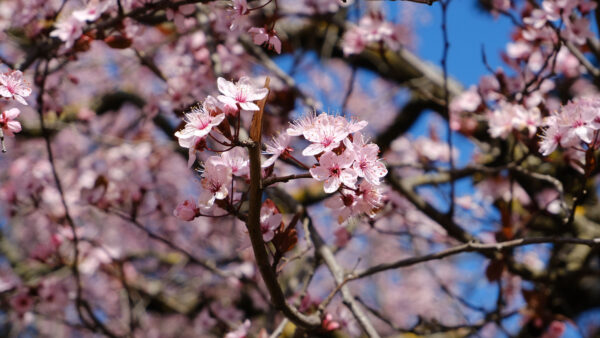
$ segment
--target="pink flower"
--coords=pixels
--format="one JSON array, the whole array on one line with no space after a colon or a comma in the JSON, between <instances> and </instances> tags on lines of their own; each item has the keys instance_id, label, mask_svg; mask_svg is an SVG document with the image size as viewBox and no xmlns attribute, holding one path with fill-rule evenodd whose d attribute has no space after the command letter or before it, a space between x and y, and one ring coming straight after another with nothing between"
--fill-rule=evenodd
<instances>
[{"instance_id":1,"label":"pink flower","mask_svg":"<svg viewBox=\"0 0 600 338\"><path fill-rule=\"evenodd\" d=\"M29 96L32 91L29 85L23 78L22 72L18 70L0 74L0 96L10 99L14 99L24 105L28 105L24 98Z\"/></svg>"},{"instance_id":2,"label":"pink flower","mask_svg":"<svg viewBox=\"0 0 600 338\"><path fill-rule=\"evenodd\" d=\"M232 0L232 7L230 11L231 15L231 24L229 28L231 30L235 30L238 26L243 17L249 13L249 8L246 0Z\"/></svg>"},{"instance_id":3,"label":"pink flower","mask_svg":"<svg viewBox=\"0 0 600 338\"><path fill-rule=\"evenodd\" d=\"M453 99L450 104L450 109L451 113L459 113L464 111L469 112L474 112L480 105L482 101L476 87L473 86L469 88L469 90L465 91Z\"/></svg>"},{"instance_id":4,"label":"pink flower","mask_svg":"<svg viewBox=\"0 0 600 338\"><path fill-rule=\"evenodd\" d=\"M19 116L20 112L18 108L13 108L8 110L4 111L0 114L0 126L2 129L5 136L11 136L15 133L21 132L21 124L14 120Z\"/></svg>"},{"instance_id":5,"label":"pink flower","mask_svg":"<svg viewBox=\"0 0 600 338\"><path fill-rule=\"evenodd\" d=\"M33 304L33 299L29 294L28 290L22 290L17 294L10 299L10 305L13 310L19 314L23 314L27 312L32 308Z\"/></svg>"},{"instance_id":6,"label":"pink flower","mask_svg":"<svg viewBox=\"0 0 600 338\"><path fill-rule=\"evenodd\" d=\"M326 314L322 321L322 327L327 331L332 331L336 330L340 328L340 324L338 322L334 321L331 315L332 314Z\"/></svg>"},{"instance_id":7,"label":"pink flower","mask_svg":"<svg viewBox=\"0 0 600 338\"><path fill-rule=\"evenodd\" d=\"M281 42L276 34L275 30L267 31L265 28L251 27L248 32L253 34L253 42L257 45L262 45L267 42L269 49L275 50L279 55L281 52Z\"/></svg>"},{"instance_id":8,"label":"pink flower","mask_svg":"<svg viewBox=\"0 0 600 338\"><path fill-rule=\"evenodd\" d=\"M68 49L72 47L76 41L82 34L83 23L79 20L74 17L69 17L68 19L60 21L54 25L56 27L50 34L51 37L55 37L65 42L65 47Z\"/></svg>"},{"instance_id":9,"label":"pink flower","mask_svg":"<svg viewBox=\"0 0 600 338\"><path fill-rule=\"evenodd\" d=\"M72 16L81 22L89 21L90 22L94 21L100 17L105 10L109 7L110 3L109 1L90 1L85 9L73 11Z\"/></svg>"},{"instance_id":10,"label":"pink flower","mask_svg":"<svg viewBox=\"0 0 600 338\"><path fill-rule=\"evenodd\" d=\"M324 191L327 193L331 193L336 191L340 187L342 183L348 187L354 188L357 178L357 174L354 170L350 168L354 160L353 155L351 151L345 151L344 153L338 156L332 152L327 152L320 157L320 166L309 170L312 177L319 181L325 181L324 186Z\"/></svg>"},{"instance_id":11,"label":"pink flower","mask_svg":"<svg viewBox=\"0 0 600 338\"><path fill-rule=\"evenodd\" d=\"M167 19L173 21L178 31L182 32L185 28L185 17L194 13L196 9L195 4L188 4L180 6L175 10L168 8L166 12Z\"/></svg>"},{"instance_id":12,"label":"pink flower","mask_svg":"<svg viewBox=\"0 0 600 338\"><path fill-rule=\"evenodd\" d=\"M264 153L272 155L272 156L261 164L263 168L268 167L274 164L277 158L278 158L284 154L289 154L293 149L289 147L290 137L287 133L280 133L277 137L273 137L271 141L265 143L266 149Z\"/></svg>"},{"instance_id":13,"label":"pink flower","mask_svg":"<svg viewBox=\"0 0 600 338\"><path fill-rule=\"evenodd\" d=\"M329 199L325 201L324 205L332 210L335 215L337 215L337 219L339 224L343 223L349 218L353 216L357 215L361 213L357 206L358 197L351 191L334 195L334 196Z\"/></svg>"},{"instance_id":14,"label":"pink flower","mask_svg":"<svg viewBox=\"0 0 600 338\"><path fill-rule=\"evenodd\" d=\"M189 148L195 145L196 141L208 135L213 128L221 123L226 116L223 114L213 116L203 108L198 107L194 107L190 113L185 114L185 118L186 124L183 130L178 131L174 134L179 140L180 147Z\"/></svg>"},{"instance_id":15,"label":"pink flower","mask_svg":"<svg viewBox=\"0 0 600 338\"><path fill-rule=\"evenodd\" d=\"M354 155L354 163L352 167L359 177L364 177L369 182L375 185L379 184L380 178L385 176L388 172L385 166L378 157L379 149L377 145L372 143L366 144L363 136L360 132L353 136L353 142L350 142L348 138L343 141L347 148L351 150Z\"/></svg>"},{"instance_id":16,"label":"pink flower","mask_svg":"<svg viewBox=\"0 0 600 338\"><path fill-rule=\"evenodd\" d=\"M307 156L316 155L321 153L330 151L338 147L341 141L345 139L348 135L347 122L343 117L338 117L342 120L338 120L336 117L323 113L316 118L312 127L307 129L303 133L304 137L309 141L313 143L303 150L302 155Z\"/></svg>"},{"instance_id":17,"label":"pink flower","mask_svg":"<svg viewBox=\"0 0 600 338\"><path fill-rule=\"evenodd\" d=\"M191 200L192 199L187 199L178 205L174 211L173 210L173 215L180 220L185 221L192 221L196 216L198 212L198 208L195 201Z\"/></svg>"},{"instance_id":18,"label":"pink flower","mask_svg":"<svg viewBox=\"0 0 600 338\"><path fill-rule=\"evenodd\" d=\"M274 231L278 229L281 224L282 220L282 214L279 213L274 204L270 204L264 203L261 208L260 215L260 224L264 242L270 242L274 237Z\"/></svg>"},{"instance_id":19,"label":"pink flower","mask_svg":"<svg viewBox=\"0 0 600 338\"><path fill-rule=\"evenodd\" d=\"M248 174L249 170L249 162L248 157L246 151L240 147L236 147L228 151L221 153L222 162L230 168L233 175L238 176L243 176Z\"/></svg>"},{"instance_id":20,"label":"pink flower","mask_svg":"<svg viewBox=\"0 0 600 338\"><path fill-rule=\"evenodd\" d=\"M307 131L314 127L315 122L317 117L314 111L303 116L291 123L290 127L286 131L287 134L291 136L298 136L302 135Z\"/></svg>"},{"instance_id":21,"label":"pink flower","mask_svg":"<svg viewBox=\"0 0 600 338\"><path fill-rule=\"evenodd\" d=\"M243 324L239 326L236 330L228 333L223 337L226 338L246 338L248 333L248 329L250 328L251 324L251 322L247 319L246 319Z\"/></svg>"},{"instance_id":22,"label":"pink flower","mask_svg":"<svg viewBox=\"0 0 600 338\"><path fill-rule=\"evenodd\" d=\"M206 162L204 171L202 175L202 179L201 184L204 189L199 198L199 204L204 207L208 208L212 207L215 201L225 199L228 195L228 188L230 185L232 178L232 172L230 167L224 164L219 156L211 156Z\"/></svg>"},{"instance_id":23,"label":"pink flower","mask_svg":"<svg viewBox=\"0 0 600 338\"><path fill-rule=\"evenodd\" d=\"M219 77L217 81L219 91L224 95L218 95L218 100L231 107L237 107L238 105L243 109L249 111L256 111L260 108L253 102L265 98L268 93L268 88L256 88L248 77L243 77L236 83L231 82Z\"/></svg>"},{"instance_id":24,"label":"pink flower","mask_svg":"<svg viewBox=\"0 0 600 338\"><path fill-rule=\"evenodd\" d=\"M357 204L357 208L362 212L369 216L374 216L375 212L383 206L383 196L381 190L378 186L370 184L368 181L362 181L358 188L357 196L359 197Z\"/></svg>"},{"instance_id":25,"label":"pink flower","mask_svg":"<svg viewBox=\"0 0 600 338\"><path fill-rule=\"evenodd\" d=\"M345 32L342 39L342 46L345 57L352 54L358 54L362 52L367 46L369 42L366 36L367 32L359 27L353 27Z\"/></svg>"}]
</instances>

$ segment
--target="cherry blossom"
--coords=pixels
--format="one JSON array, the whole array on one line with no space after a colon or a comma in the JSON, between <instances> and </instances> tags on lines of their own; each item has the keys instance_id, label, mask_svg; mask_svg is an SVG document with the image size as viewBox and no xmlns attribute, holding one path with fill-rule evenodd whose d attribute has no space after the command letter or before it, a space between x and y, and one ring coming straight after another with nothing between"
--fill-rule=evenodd
<instances>
[{"instance_id":1,"label":"cherry blossom","mask_svg":"<svg viewBox=\"0 0 600 338\"><path fill-rule=\"evenodd\" d=\"M21 123L15 120L19 115L21 111L17 108L13 108L8 110L4 111L0 114L0 126L5 136L11 136L15 133L21 132Z\"/></svg>"},{"instance_id":2,"label":"cherry blossom","mask_svg":"<svg viewBox=\"0 0 600 338\"><path fill-rule=\"evenodd\" d=\"M201 184L204 189L199 198L199 205L206 208L211 208L216 200L221 200L227 197L229 192L228 188L232 179L232 171L230 167L224 164L219 156L212 156L206 161L202 177Z\"/></svg>"},{"instance_id":3,"label":"cherry blossom","mask_svg":"<svg viewBox=\"0 0 600 338\"><path fill-rule=\"evenodd\" d=\"M213 116L202 107L194 107L190 113L185 114L185 119L186 123L184 129L175 133L175 135L179 140L180 147L191 148L198 141L196 140L206 137L211 132L212 128L220 124L224 120L225 116L224 114L220 114Z\"/></svg>"},{"instance_id":4,"label":"cherry blossom","mask_svg":"<svg viewBox=\"0 0 600 338\"><path fill-rule=\"evenodd\" d=\"M281 42L276 34L275 30L268 31L264 28L252 27L247 31L253 35L253 42L258 45L262 45L267 42L269 49L272 49L279 54L281 53Z\"/></svg>"},{"instance_id":5,"label":"cherry blossom","mask_svg":"<svg viewBox=\"0 0 600 338\"><path fill-rule=\"evenodd\" d=\"M230 168L233 175L238 176L244 176L248 174L249 170L249 162L246 151L239 147L235 147L228 151L221 153L222 162Z\"/></svg>"},{"instance_id":6,"label":"cherry blossom","mask_svg":"<svg viewBox=\"0 0 600 338\"><path fill-rule=\"evenodd\" d=\"M55 37L65 42L65 47L68 49L72 47L77 39L82 35L83 22L72 16L68 18L60 20L55 25L56 28L50 33L50 37Z\"/></svg>"},{"instance_id":7,"label":"cherry blossom","mask_svg":"<svg viewBox=\"0 0 600 338\"><path fill-rule=\"evenodd\" d=\"M280 157L290 153L293 149L289 147L290 139L289 134L285 133L280 133L269 142L265 142L266 151L265 149L264 154L273 155L262 163L262 167L268 167L274 164L276 160Z\"/></svg>"},{"instance_id":8,"label":"cherry blossom","mask_svg":"<svg viewBox=\"0 0 600 338\"><path fill-rule=\"evenodd\" d=\"M274 206L274 205L264 203L261 208L260 215L260 222L263 239L266 243L273 239L275 234L274 231L278 229L281 224L282 218L282 214L278 213Z\"/></svg>"},{"instance_id":9,"label":"cherry blossom","mask_svg":"<svg viewBox=\"0 0 600 338\"><path fill-rule=\"evenodd\" d=\"M341 155L337 155L332 152L327 152L322 155L319 160L319 166L310 169L310 173L312 177L319 181L325 181L324 186L324 191L327 193L331 193L336 191L343 184L348 187L354 188L357 178L357 174L354 170L350 168L354 161L353 155L351 151L346 151Z\"/></svg>"},{"instance_id":10,"label":"cherry blossom","mask_svg":"<svg viewBox=\"0 0 600 338\"><path fill-rule=\"evenodd\" d=\"M236 330L230 332L225 335L224 338L246 338L248 333L248 331L251 325L251 323L249 320L245 320L243 324L239 326Z\"/></svg>"},{"instance_id":11,"label":"cherry blossom","mask_svg":"<svg viewBox=\"0 0 600 338\"><path fill-rule=\"evenodd\" d=\"M302 155L307 156L316 155L325 152L330 151L338 147L343 140L348 136L349 132L347 128L347 123L343 123L347 120L340 117L340 120L333 116L326 114L320 114L314 121L313 127L306 129L303 133L304 137L309 141L313 143L303 150Z\"/></svg>"},{"instance_id":12,"label":"cherry blossom","mask_svg":"<svg viewBox=\"0 0 600 338\"><path fill-rule=\"evenodd\" d=\"M241 77L237 83L235 83L228 81L223 78L218 78L217 81L219 91L223 94L217 97L219 101L230 107L235 107L240 106L242 110L253 111L259 110L259 107L252 101L257 101L263 99L268 94L268 89L264 88L256 88L248 77Z\"/></svg>"},{"instance_id":13,"label":"cherry blossom","mask_svg":"<svg viewBox=\"0 0 600 338\"><path fill-rule=\"evenodd\" d=\"M10 99L14 99L20 103L24 105L29 105L23 97L28 97L32 91L29 85L23 78L22 72L18 70L0 74L0 96Z\"/></svg>"},{"instance_id":14,"label":"cherry blossom","mask_svg":"<svg viewBox=\"0 0 600 338\"><path fill-rule=\"evenodd\" d=\"M82 22L86 22L87 21L91 22L96 20L107 10L110 5L110 1L102 0L94 0L90 1L84 9L74 11L72 14L74 18Z\"/></svg>"},{"instance_id":15,"label":"cherry blossom","mask_svg":"<svg viewBox=\"0 0 600 338\"><path fill-rule=\"evenodd\" d=\"M353 137L353 142L350 142L349 139L345 139L344 143L349 150L354 154L354 163L352 167L359 177L363 177L372 184L378 185L381 177L383 177L387 174L387 170L385 166L378 157L379 147L375 144L365 142L364 136L360 133L356 133Z\"/></svg>"},{"instance_id":16,"label":"cherry blossom","mask_svg":"<svg viewBox=\"0 0 600 338\"><path fill-rule=\"evenodd\" d=\"M175 210L173 211L173 215L179 219L183 221L189 221L193 220L196 216L198 212L198 208L195 201L191 199L187 199L179 204Z\"/></svg>"}]
</instances>

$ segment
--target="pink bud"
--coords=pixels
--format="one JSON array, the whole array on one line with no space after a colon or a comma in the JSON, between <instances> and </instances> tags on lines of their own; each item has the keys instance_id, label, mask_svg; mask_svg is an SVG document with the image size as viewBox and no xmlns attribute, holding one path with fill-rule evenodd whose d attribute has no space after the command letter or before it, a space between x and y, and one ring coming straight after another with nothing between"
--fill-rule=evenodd
<instances>
[{"instance_id":1,"label":"pink bud","mask_svg":"<svg viewBox=\"0 0 600 338\"><path fill-rule=\"evenodd\" d=\"M179 204L176 208L173 213L174 216L179 219L185 221L190 221L194 219L198 210L197 206L195 201L188 199L183 202Z\"/></svg>"}]
</instances>

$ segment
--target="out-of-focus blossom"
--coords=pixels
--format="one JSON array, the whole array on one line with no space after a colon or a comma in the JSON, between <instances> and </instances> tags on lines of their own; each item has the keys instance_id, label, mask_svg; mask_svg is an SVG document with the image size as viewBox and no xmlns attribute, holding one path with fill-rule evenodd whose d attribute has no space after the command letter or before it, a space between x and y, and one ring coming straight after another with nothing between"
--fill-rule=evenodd
<instances>
[{"instance_id":1,"label":"out-of-focus blossom","mask_svg":"<svg viewBox=\"0 0 600 338\"><path fill-rule=\"evenodd\" d=\"M251 324L250 320L246 319L242 325L241 325L235 330L226 334L223 338L246 338L248 333L249 327L250 329Z\"/></svg>"},{"instance_id":2,"label":"out-of-focus blossom","mask_svg":"<svg viewBox=\"0 0 600 338\"><path fill-rule=\"evenodd\" d=\"M274 205L270 204L264 203L260 211L260 224L263 237L263 241L267 242L271 241L274 237L275 233L274 232L281 224L282 218L282 214L278 213Z\"/></svg>"},{"instance_id":3,"label":"out-of-focus blossom","mask_svg":"<svg viewBox=\"0 0 600 338\"><path fill-rule=\"evenodd\" d=\"M74 18L82 22L86 22L86 21L90 22L94 21L100 17L107 9L110 5L110 1L104 0L94 0L90 1L84 9L73 11L72 15Z\"/></svg>"},{"instance_id":4,"label":"out-of-focus blossom","mask_svg":"<svg viewBox=\"0 0 600 338\"><path fill-rule=\"evenodd\" d=\"M55 26L56 27L50 34L51 37L55 37L65 42L65 47L68 49L72 47L77 39L81 36L83 31L82 29L84 24L79 20L72 16L71 16L66 19L61 20L56 23Z\"/></svg>"},{"instance_id":5,"label":"out-of-focus blossom","mask_svg":"<svg viewBox=\"0 0 600 338\"><path fill-rule=\"evenodd\" d=\"M281 46L282 48L281 42L274 30L267 31L265 28L251 27L248 32L253 35L253 42L258 45L262 45L266 43L270 49L272 49L279 54L281 53Z\"/></svg>"},{"instance_id":6,"label":"out-of-focus blossom","mask_svg":"<svg viewBox=\"0 0 600 338\"><path fill-rule=\"evenodd\" d=\"M231 15L231 23L229 29L233 31L239 27L241 21L250 11L246 0L232 0L231 9L230 11Z\"/></svg>"},{"instance_id":7,"label":"out-of-focus blossom","mask_svg":"<svg viewBox=\"0 0 600 338\"><path fill-rule=\"evenodd\" d=\"M177 218L183 221L190 221L194 219L199 211L195 201L191 199L187 199L179 204L173 212L173 215Z\"/></svg>"},{"instance_id":8,"label":"out-of-focus blossom","mask_svg":"<svg viewBox=\"0 0 600 338\"><path fill-rule=\"evenodd\" d=\"M241 107L241 109L249 111L256 111L260 109L253 101L263 100L268 93L268 88L257 88L248 77L241 77L237 83L231 82L219 77L217 81L219 91L224 95L218 95L218 100L231 107Z\"/></svg>"},{"instance_id":9,"label":"out-of-focus blossom","mask_svg":"<svg viewBox=\"0 0 600 338\"><path fill-rule=\"evenodd\" d=\"M28 83L23 78L22 72L17 70L18 71L11 71L6 73L0 74L0 96L9 99L14 99L19 102L25 105L28 105L24 98L30 95L32 91Z\"/></svg>"},{"instance_id":10,"label":"out-of-focus blossom","mask_svg":"<svg viewBox=\"0 0 600 338\"><path fill-rule=\"evenodd\" d=\"M11 136L15 133L21 132L21 123L15 120L19 115L21 111L17 108L13 108L8 110L4 111L0 114L0 126L5 136Z\"/></svg>"},{"instance_id":11,"label":"out-of-focus blossom","mask_svg":"<svg viewBox=\"0 0 600 338\"><path fill-rule=\"evenodd\" d=\"M315 168L310 168L310 173L312 177L319 181L325 181L324 186L324 192L329 193L335 192L342 184L354 189L357 178L357 174L354 170L350 168L354 161L352 151L345 151L342 155L337 155L332 152L327 152L320 157L319 162L320 165Z\"/></svg>"},{"instance_id":12,"label":"out-of-focus blossom","mask_svg":"<svg viewBox=\"0 0 600 338\"><path fill-rule=\"evenodd\" d=\"M23 314L29 311L33 306L33 297L29 294L28 290L22 290L10 299L10 305L13 310L19 314Z\"/></svg>"},{"instance_id":13,"label":"out-of-focus blossom","mask_svg":"<svg viewBox=\"0 0 600 338\"><path fill-rule=\"evenodd\" d=\"M186 16L193 14L196 10L196 6L197 5L193 4L180 5L177 9L168 8L166 12L167 19L173 21L179 32L183 32L185 29L185 20Z\"/></svg>"}]
</instances>

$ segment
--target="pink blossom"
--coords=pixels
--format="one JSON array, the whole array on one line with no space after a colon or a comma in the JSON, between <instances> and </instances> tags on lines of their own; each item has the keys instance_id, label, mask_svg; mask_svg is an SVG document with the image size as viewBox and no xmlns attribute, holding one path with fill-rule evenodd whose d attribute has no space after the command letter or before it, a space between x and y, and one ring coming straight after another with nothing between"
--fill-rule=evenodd
<instances>
[{"instance_id":1,"label":"pink blossom","mask_svg":"<svg viewBox=\"0 0 600 338\"><path fill-rule=\"evenodd\" d=\"M337 216L338 223L341 224L345 222L349 218L357 215L361 213L357 203L358 198L353 191L347 191L333 196L329 199L325 201L324 205L328 208L332 209L333 213Z\"/></svg>"},{"instance_id":2,"label":"pink blossom","mask_svg":"<svg viewBox=\"0 0 600 338\"><path fill-rule=\"evenodd\" d=\"M465 91L453 99L450 104L450 109L451 113L457 113L465 111L468 112L473 112L480 106L482 101L476 87L473 86L469 88L469 90Z\"/></svg>"},{"instance_id":3,"label":"pink blossom","mask_svg":"<svg viewBox=\"0 0 600 338\"><path fill-rule=\"evenodd\" d=\"M248 77L241 77L237 83L235 83L228 81L223 78L219 77L217 81L219 91L224 95L218 95L218 100L231 107L237 107L238 105L243 109L249 111L256 111L260 108L253 102L265 98L268 93L268 88L258 88L253 85Z\"/></svg>"},{"instance_id":4,"label":"pink blossom","mask_svg":"<svg viewBox=\"0 0 600 338\"><path fill-rule=\"evenodd\" d=\"M274 30L268 31L264 28L252 27L247 31L253 35L253 42L257 45L262 45L267 42L269 49L275 50L279 55L281 52L281 42Z\"/></svg>"},{"instance_id":5,"label":"pink blossom","mask_svg":"<svg viewBox=\"0 0 600 338\"><path fill-rule=\"evenodd\" d=\"M590 29L590 21L586 18L578 18L573 20L569 19L565 20L566 29L562 31L562 34L565 39L573 42L578 45L585 45L587 38L594 38L594 33Z\"/></svg>"},{"instance_id":6,"label":"pink blossom","mask_svg":"<svg viewBox=\"0 0 600 338\"><path fill-rule=\"evenodd\" d=\"M204 171L202 177L201 184L204 189L199 198L199 204L206 208L211 208L216 200L222 200L226 198L229 192L228 189L232 179L232 173L231 168L223 163L222 159L218 156L211 156L206 162Z\"/></svg>"},{"instance_id":7,"label":"pink blossom","mask_svg":"<svg viewBox=\"0 0 600 338\"><path fill-rule=\"evenodd\" d=\"M287 134L291 136L301 136L307 131L313 128L317 117L316 113L314 111L309 113L290 123L290 127L286 131Z\"/></svg>"},{"instance_id":8,"label":"pink blossom","mask_svg":"<svg viewBox=\"0 0 600 338\"><path fill-rule=\"evenodd\" d=\"M550 323L550 324L547 329L542 336L542 338L558 338L563 337L564 334L566 330L566 324L562 321L555 320Z\"/></svg>"},{"instance_id":9,"label":"pink blossom","mask_svg":"<svg viewBox=\"0 0 600 338\"><path fill-rule=\"evenodd\" d=\"M261 164L263 168L268 167L274 164L277 159L282 155L292 153L293 149L289 147L290 138L289 134L285 133L280 133L269 142L265 142L266 150L263 152L272 156Z\"/></svg>"},{"instance_id":10,"label":"pink blossom","mask_svg":"<svg viewBox=\"0 0 600 338\"><path fill-rule=\"evenodd\" d=\"M358 54L362 52L367 46L369 42L366 36L367 32L359 27L354 27L354 28L347 30L343 36L342 41L342 46L345 57L352 54Z\"/></svg>"},{"instance_id":11,"label":"pink blossom","mask_svg":"<svg viewBox=\"0 0 600 338\"><path fill-rule=\"evenodd\" d=\"M353 137L353 142L350 142L348 138L343 141L347 148L351 150L354 156L354 163L352 167L359 177L364 177L369 182L375 185L379 184L380 178L385 176L388 172L386 167L378 157L379 148L376 144L370 143L365 143L364 136L360 133L356 133Z\"/></svg>"},{"instance_id":12,"label":"pink blossom","mask_svg":"<svg viewBox=\"0 0 600 338\"><path fill-rule=\"evenodd\" d=\"M29 96L32 91L29 85L23 78L22 72L18 70L0 74L0 96L10 99L14 99L24 105L28 105L24 98Z\"/></svg>"},{"instance_id":13,"label":"pink blossom","mask_svg":"<svg viewBox=\"0 0 600 338\"><path fill-rule=\"evenodd\" d=\"M185 28L185 20L186 16L193 14L195 12L196 8L195 4L180 5L177 9L168 8L166 12L167 19L173 21L179 32L182 32Z\"/></svg>"},{"instance_id":14,"label":"pink blossom","mask_svg":"<svg viewBox=\"0 0 600 338\"><path fill-rule=\"evenodd\" d=\"M282 218L282 214L278 213L276 208L272 205L266 203L261 207L260 216L260 221L261 229L264 241L267 242L271 241L274 237L274 232L281 224Z\"/></svg>"},{"instance_id":15,"label":"pink blossom","mask_svg":"<svg viewBox=\"0 0 600 338\"><path fill-rule=\"evenodd\" d=\"M2 129L5 136L11 136L15 133L21 132L21 126L20 122L14 120L19 116L20 112L18 108L13 108L8 110L4 111L0 114L0 126Z\"/></svg>"},{"instance_id":16,"label":"pink blossom","mask_svg":"<svg viewBox=\"0 0 600 338\"><path fill-rule=\"evenodd\" d=\"M65 42L65 47L68 49L72 47L77 39L82 35L83 23L79 20L72 16L67 19L62 20L55 24L55 28L50 34L51 37L55 37Z\"/></svg>"},{"instance_id":17,"label":"pink blossom","mask_svg":"<svg viewBox=\"0 0 600 338\"><path fill-rule=\"evenodd\" d=\"M346 151L339 156L332 152L325 152L320 158L319 166L309 170L312 177L319 181L325 181L324 186L324 190L326 193L330 193L334 192L343 184L349 187L354 188L357 178L357 174L354 170L350 168L354 160L353 155L351 151Z\"/></svg>"},{"instance_id":18,"label":"pink blossom","mask_svg":"<svg viewBox=\"0 0 600 338\"><path fill-rule=\"evenodd\" d=\"M246 151L242 148L236 147L228 151L221 153L222 162L230 168L233 175L238 176L243 176L249 174L249 160Z\"/></svg>"},{"instance_id":19,"label":"pink blossom","mask_svg":"<svg viewBox=\"0 0 600 338\"><path fill-rule=\"evenodd\" d=\"M241 24L246 17L250 12L247 2L247 0L232 0L232 5L229 11L230 17L231 22L229 28L232 31L236 30Z\"/></svg>"},{"instance_id":20,"label":"pink blossom","mask_svg":"<svg viewBox=\"0 0 600 338\"><path fill-rule=\"evenodd\" d=\"M334 321L331 314L326 314L322 321L322 327L327 331L332 331L336 330L340 328L340 324L338 322Z\"/></svg>"},{"instance_id":21,"label":"pink blossom","mask_svg":"<svg viewBox=\"0 0 600 338\"><path fill-rule=\"evenodd\" d=\"M185 119L186 123L184 129L176 132L175 135L179 140L179 146L186 148L191 148L197 141L199 139L206 137L214 127L218 125L224 120L225 116L224 114L213 116L203 108L199 107L194 107L190 113L185 114Z\"/></svg>"},{"instance_id":22,"label":"pink blossom","mask_svg":"<svg viewBox=\"0 0 600 338\"><path fill-rule=\"evenodd\" d=\"M249 327L250 329L251 324L250 320L246 319L243 324L239 326L236 330L230 332L225 335L224 338L246 338L248 333Z\"/></svg>"},{"instance_id":23,"label":"pink blossom","mask_svg":"<svg viewBox=\"0 0 600 338\"><path fill-rule=\"evenodd\" d=\"M23 314L29 311L33 306L33 299L27 289L21 291L14 296L10 300L10 305L13 310L20 314Z\"/></svg>"},{"instance_id":24,"label":"pink blossom","mask_svg":"<svg viewBox=\"0 0 600 338\"><path fill-rule=\"evenodd\" d=\"M198 208L195 201L190 199L187 199L179 204L173 212L173 215L180 220L185 221L189 221L193 220L196 216L198 212Z\"/></svg>"},{"instance_id":25,"label":"pink blossom","mask_svg":"<svg viewBox=\"0 0 600 338\"><path fill-rule=\"evenodd\" d=\"M83 9L74 11L72 15L74 18L82 22L90 21L89 22L94 21L100 17L105 10L109 7L110 3L109 1L102 1L94 0L89 2L87 6Z\"/></svg>"},{"instance_id":26,"label":"pink blossom","mask_svg":"<svg viewBox=\"0 0 600 338\"><path fill-rule=\"evenodd\" d=\"M337 247L341 248L345 247L350 240L352 236L350 232L344 227L339 227L339 228L335 230L334 234L335 238L335 242L334 243Z\"/></svg>"},{"instance_id":27,"label":"pink blossom","mask_svg":"<svg viewBox=\"0 0 600 338\"><path fill-rule=\"evenodd\" d=\"M357 209L369 216L374 216L375 212L383 206L383 194L380 188L376 185L374 185L365 180L359 185L357 195L359 198L357 202Z\"/></svg>"},{"instance_id":28,"label":"pink blossom","mask_svg":"<svg viewBox=\"0 0 600 338\"><path fill-rule=\"evenodd\" d=\"M304 137L309 141L313 143L303 150L302 154L305 156L317 155L323 152L331 151L339 146L341 141L347 137L349 133L346 121L343 117L338 117L342 120L338 120L336 117L323 113L318 116L314 122L313 126L303 132Z\"/></svg>"}]
</instances>

